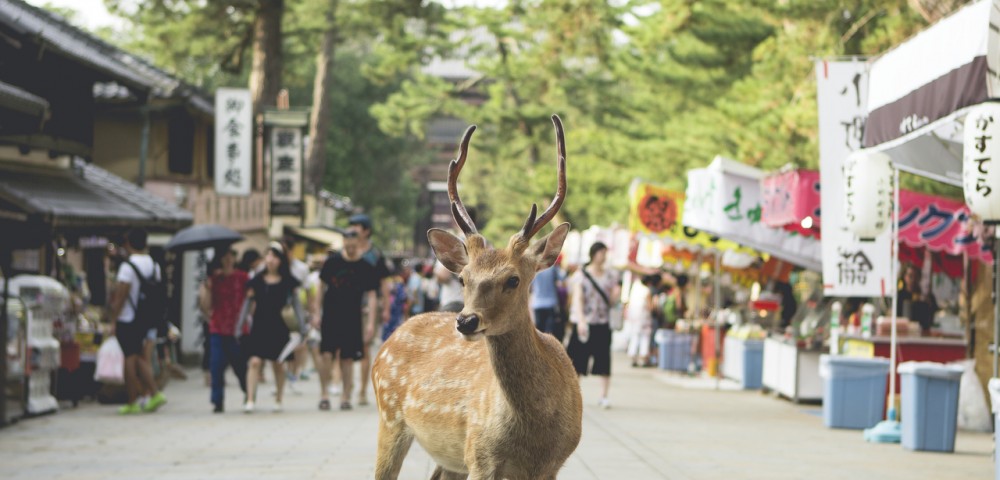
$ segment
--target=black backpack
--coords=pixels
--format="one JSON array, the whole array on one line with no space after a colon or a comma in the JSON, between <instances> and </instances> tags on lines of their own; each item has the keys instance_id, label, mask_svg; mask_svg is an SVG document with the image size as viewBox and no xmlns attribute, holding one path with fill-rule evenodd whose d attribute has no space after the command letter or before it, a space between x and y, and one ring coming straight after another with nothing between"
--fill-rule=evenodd
<instances>
[{"instance_id":1,"label":"black backpack","mask_svg":"<svg viewBox=\"0 0 1000 480\"><path fill-rule=\"evenodd\" d=\"M149 278L144 278L137 267L130 260L124 260L135 272L140 284L138 304L132 304L135 314L134 318L138 325L143 325L149 328L155 328L161 333L165 330L167 315L166 283L155 278L159 266L154 263L154 268ZM129 294L129 302L132 303L132 298Z\"/></svg>"}]
</instances>

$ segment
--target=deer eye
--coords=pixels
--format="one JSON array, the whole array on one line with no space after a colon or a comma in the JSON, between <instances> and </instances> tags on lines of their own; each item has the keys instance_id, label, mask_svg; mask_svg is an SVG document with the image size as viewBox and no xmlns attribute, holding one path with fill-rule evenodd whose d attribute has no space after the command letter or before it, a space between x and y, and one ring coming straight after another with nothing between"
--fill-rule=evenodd
<instances>
[{"instance_id":1,"label":"deer eye","mask_svg":"<svg viewBox=\"0 0 1000 480\"><path fill-rule=\"evenodd\" d=\"M519 283L519 278L516 276L512 276L507 280L505 284L505 288L510 289L514 289L518 287Z\"/></svg>"}]
</instances>

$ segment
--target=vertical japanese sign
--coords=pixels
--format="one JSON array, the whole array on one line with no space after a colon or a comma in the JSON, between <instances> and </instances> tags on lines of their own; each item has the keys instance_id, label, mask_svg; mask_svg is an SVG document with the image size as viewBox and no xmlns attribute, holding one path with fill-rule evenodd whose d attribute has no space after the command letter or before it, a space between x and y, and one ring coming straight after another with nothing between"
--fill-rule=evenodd
<instances>
[{"instance_id":1,"label":"vertical japanese sign","mask_svg":"<svg viewBox=\"0 0 1000 480\"><path fill-rule=\"evenodd\" d=\"M203 331L202 319L198 305L198 297L199 287L207 275L207 266L210 260L205 250L196 250L183 252L181 296L180 327L182 333L181 338L181 351L188 353L202 352L202 337L208 333Z\"/></svg>"},{"instance_id":2,"label":"vertical japanese sign","mask_svg":"<svg viewBox=\"0 0 1000 480\"><path fill-rule=\"evenodd\" d=\"M302 130L296 127L273 127L271 131L270 145L271 159L271 213L282 215L302 215L302 185L303 181L302 170L303 157Z\"/></svg>"},{"instance_id":3,"label":"vertical japanese sign","mask_svg":"<svg viewBox=\"0 0 1000 480\"><path fill-rule=\"evenodd\" d=\"M844 167L846 159L852 152L861 148L864 133L867 91L867 64L860 61L830 62L818 61L816 66L821 188L823 285L825 296L889 296L896 284L891 277L891 232L889 228L871 242L860 242L847 228L847 218L843 200L845 184Z\"/></svg>"},{"instance_id":4,"label":"vertical japanese sign","mask_svg":"<svg viewBox=\"0 0 1000 480\"><path fill-rule=\"evenodd\" d=\"M215 190L218 195L249 196L251 189L252 165L252 136L253 132L251 95L248 89L219 88L216 92L215 113Z\"/></svg>"}]
</instances>

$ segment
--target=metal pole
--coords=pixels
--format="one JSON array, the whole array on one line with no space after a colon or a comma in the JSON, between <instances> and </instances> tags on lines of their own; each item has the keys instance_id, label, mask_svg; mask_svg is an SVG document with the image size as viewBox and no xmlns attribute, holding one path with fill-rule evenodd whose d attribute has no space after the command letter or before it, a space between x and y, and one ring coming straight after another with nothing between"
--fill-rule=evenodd
<instances>
[{"instance_id":1,"label":"metal pole","mask_svg":"<svg viewBox=\"0 0 1000 480\"><path fill-rule=\"evenodd\" d=\"M6 350L8 339L9 307L8 303L10 298L9 296L11 271L10 250L5 246L0 248L0 265L4 278L3 305L0 314L0 345L4 349L0 354L0 426L5 425L7 417L7 395L6 395L8 372L8 366Z\"/></svg>"},{"instance_id":2,"label":"metal pole","mask_svg":"<svg viewBox=\"0 0 1000 480\"><path fill-rule=\"evenodd\" d=\"M898 255L898 240L899 230L898 226L900 205L899 200L899 170L893 165L893 189L894 195L892 228L891 259L890 278L892 291L891 324L890 353L890 373L889 378L890 382L887 414L890 420L896 420L895 415L896 364L897 330L898 286L896 282Z\"/></svg>"},{"instance_id":3,"label":"metal pole","mask_svg":"<svg viewBox=\"0 0 1000 480\"><path fill-rule=\"evenodd\" d=\"M720 347L722 322L718 321L721 317L721 258L722 252L720 251L715 254L715 273L713 293L714 299L715 323L714 342L715 343L714 354L716 363L715 365L716 389L719 389L719 384L721 376L721 367L720 363L721 357L721 351Z\"/></svg>"},{"instance_id":4,"label":"metal pole","mask_svg":"<svg viewBox=\"0 0 1000 480\"><path fill-rule=\"evenodd\" d=\"M994 281L994 294L993 298L994 304L994 323L993 360L993 377L998 377L998 345L1000 345L1000 314L1000 224L994 225L995 233L995 238L993 251L994 273L993 271Z\"/></svg>"}]
</instances>

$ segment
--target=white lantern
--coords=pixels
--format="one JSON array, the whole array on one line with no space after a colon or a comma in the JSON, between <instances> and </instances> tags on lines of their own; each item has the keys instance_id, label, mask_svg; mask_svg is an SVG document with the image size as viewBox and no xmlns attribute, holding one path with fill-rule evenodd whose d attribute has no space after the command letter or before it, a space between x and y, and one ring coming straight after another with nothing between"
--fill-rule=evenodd
<instances>
[{"instance_id":1,"label":"white lantern","mask_svg":"<svg viewBox=\"0 0 1000 480\"><path fill-rule=\"evenodd\" d=\"M872 241L887 228L891 225L893 203L893 171L890 158L887 154L876 152L854 151L844 163L846 225L848 230L856 235L862 241Z\"/></svg>"},{"instance_id":2,"label":"white lantern","mask_svg":"<svg viewBox=\"0 0 1000 480\"><path fill-rule=\"evenodd\" d=\"M964 122L963 161L963 187L966 204L972 212L988 224L1000 224L1000 159L1000 103L983 103L971 109Z\"/></svg>"}]
</instances>

